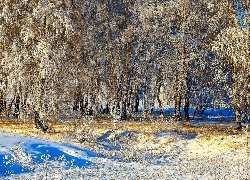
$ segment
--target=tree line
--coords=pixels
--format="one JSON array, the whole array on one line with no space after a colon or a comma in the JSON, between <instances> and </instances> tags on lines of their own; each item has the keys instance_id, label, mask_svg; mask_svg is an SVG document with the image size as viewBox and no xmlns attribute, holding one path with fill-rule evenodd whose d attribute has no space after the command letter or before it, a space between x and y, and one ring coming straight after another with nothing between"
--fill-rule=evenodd
<instances>
[{"instance_id":1,"label":"tree line","mask_svg":"<svg viewBox=\"0 0 250 180\"><path fill-rule=\"evenodd\" d=\"M235 0L170 0L166 1L156 0L110 0L106 1L102 0L6 0L0 7L0 44L1 49L0 60L0 109L1 117L12 117L24 119L33 117L38 125L42 120L52 116L77 114L84 115L112 114L116 118L123 120L142 109L145 114L154 108L159 108L162 114L163 108L174 107L176 120L190 119L189 111L191 107L199 111L206 108L222 108L233 107L239 126L249 111L250 90L249 45L249 8L247 1ZM181 108L185 110L181 115Z\"/></svg>"}]
</instances>

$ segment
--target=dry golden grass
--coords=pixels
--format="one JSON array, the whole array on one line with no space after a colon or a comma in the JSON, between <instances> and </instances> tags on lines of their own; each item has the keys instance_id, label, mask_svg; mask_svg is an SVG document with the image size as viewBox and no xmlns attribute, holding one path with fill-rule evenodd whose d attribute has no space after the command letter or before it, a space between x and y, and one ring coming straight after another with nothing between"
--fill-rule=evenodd
<instances>
[{"instance_id":1,"label":"dry golden grass","mask_svg":"<svg viewBox=\"0 0 250 180\"><path fill-rule=\"evenodd\" d=\"M222 128L217 125L206 125L194 126L190 125L185 122L167 121L144 121L140 122L136 121L119 121L100 119L94 120L74 120L54 121L48 122L50 128L49 132L45 133L38 129L36 129L33 120L4 120L0 121L0 132L24 135L57 142L68 142L79 146L88 145L83 142L78 141L78 139L70 138L70 135L76 136L81 135L100 137L108 131L113 129L114 133L109 138L120 134L126 131L135 131L140 133L138 140L130 140L128 143L137 149L143 150L150 149L161 152L167 152L177 144L184 147L183 142L177 142L175 137L158 136L157 132L193 133L197 134L197 138L189 143L185 144L185 149L193 154L205 156L209 154L218 154L227 151L245 148L247 145L247 135L243 132L236 131L232 128Z\"/></svg>"}]
</instances>

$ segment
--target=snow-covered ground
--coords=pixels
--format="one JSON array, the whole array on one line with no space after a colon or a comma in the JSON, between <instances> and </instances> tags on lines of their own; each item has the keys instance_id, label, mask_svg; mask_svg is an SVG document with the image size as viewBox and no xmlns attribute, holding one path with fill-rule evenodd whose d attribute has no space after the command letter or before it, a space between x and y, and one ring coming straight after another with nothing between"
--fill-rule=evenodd
<instances>
[{"instance_id":1,"label":"snow-covered ground","mask_svg":"<svg viewBox=\"0 0 250 180\"><path fill-rule=\"evenodd\" d=\"M0 179L99 179L174 179L250 179L249 161L250 137L247 132L240 134L227 133L211 134L213 129L203 129L203 124L208 124L204 128L207 128L219 126L224 128L233 127L235 123L228 123L232 118L232 116L225 116L225 112L219 111L213 112L207 111L201 115L197 115L195 119L187 123L190 127L183 126L177 122L171 122L151 124L145 124L124 122L114 123L107 121L100 122L100 127L94 124L87 125L92 128L89 132L85 125L79 129L78 133L65 136L72 139L68 142L80 141L77 137L84 140L92 139L90 145L77 143L80 146L74 146L70 144L47 141L20 135L11 135L0 132ZM189 133L188 128L195 128L200 130ZM49 133L42 138L48 139ZM127 131L123 126L131 127ZM184 129L178 130L181 125ZM110 130L111 126L116 128ZM228 111L226 115L232 112ZM162 129L156 131L153 129Z\"/></svg>"},{"instance_id":2,"label":"snow-covered ground","mask_svg":"<svg viewBox=\"0 0 250 180\"><path fill-rule=\"evenodd\" d=\"M72 167L76 167L81 168L93 165L90 158L97 157L95 153L88 150L84 150L80 148L67 144L62 144L45 141L29 137L22 136L18 135L8 135L0 132L0 178L9 177L11 174L20 175L27 173L33 173L43 165L48 163L48 168L57 168L59 167L66 170Z\"/></svg>"},{"instance_id":3,"label":"snow-covered ground","mask_svg":"<svg viewBox=\"0 0 250 180\"><path fill-rule=\"evenodd\" d=\"M203 148L204 142L199 147L199 140L195 134L178 134L175 132L160 132L153 137L156 138L175 138L176 142L170 146L169 151L155 154L152 149L137 149L126 146L123 142L126 137L130 136L140 137L141 135L135 132L125 132L115 138L117 142L114 142L114 138L110 139L112 132L108 131L104 135L97 140L99 146L104 148L97 148L93 151L86 149L77 147L67 144L62 144L35 139L30 137L9 135L0 133L0 178L3 179L94 179L187 179L246 179L250 178L248 149L238 149L216 153ZM213 144L214 140L207 141L208 147L218 147ZM205 153L201 156L196 156L203 151ZM159 141L154 142L159 144Z\"/></svg>"}]
</instances>

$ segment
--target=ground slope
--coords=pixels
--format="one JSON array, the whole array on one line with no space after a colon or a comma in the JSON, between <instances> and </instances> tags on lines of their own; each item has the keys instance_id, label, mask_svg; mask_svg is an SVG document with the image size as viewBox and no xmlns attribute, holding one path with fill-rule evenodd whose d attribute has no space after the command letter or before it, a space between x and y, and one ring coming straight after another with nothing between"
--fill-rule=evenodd
<instances>
[{"instance_id":1,"label":"ground slope","mask_svg":"<svg viewBox=\"0 0 250 180\"><path fill-rule=\"evenodd\" d=\"M73 144L79 147L93 151L100 155L96 159L91 161L96 167L85 167L84 174L83 171L74 169L74 174L83 177L90 179L97 179L101 177L108 179L114 178L119 179L123 178L128 179L178 179L182 178L187 179L243 179L248 177L249 173L248 163L249 151L248 141L250 139L247 131L243 132L235 131L232 124L228 123L220 124L209 124L195 125L195 123L177 122L165 119L150 121L130 121L96 120L82 120L50 122L50 128L49 132L44 133L39 130L35 129L33 121L9 120L1 121L0 126L0 131L11 134L21 134L46 140Z\"/></svg>"}]
</instances>

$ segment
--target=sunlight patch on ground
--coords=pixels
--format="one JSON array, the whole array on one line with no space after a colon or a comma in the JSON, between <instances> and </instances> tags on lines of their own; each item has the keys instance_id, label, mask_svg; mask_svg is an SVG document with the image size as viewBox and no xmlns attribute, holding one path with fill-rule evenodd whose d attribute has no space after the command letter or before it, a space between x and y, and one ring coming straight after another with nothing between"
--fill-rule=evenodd
<instances>
[{"instance_id":1,"label":"sunlight patch on ground","mask_svg":"<svg viewBox=\"0 0 250 180\"><path fill-rule=\"evenodd\" d=\"M38 142L31 147L33 153L37 153L40 151L55 151L60 154L67 154L67 158L75 157L85 159L87 163L91 156L91 161L96 166L82 169L76 168L65 170L60 169L60 162L55 168L47 169L43 169L32 173L17 175L12 175L13 178L24 178L31 179L43 177L60 179L66 177L92 179L100 179L104 178L109 179L115 178L146 179L173 179L177 178L204 179L216 179L227 176L230 179L239 179L242 177L247 177L247 172L244 171L248 169L247 157L249 153L248 140L248 135L244 132L237 132L229 128L222 128L216 124L193 126L186 123L170 121L150 122L151 121L140 122L114 121L110 120L62 121L51 124L50 131L46 133L36 129L32 121L0 121L0 131L12 134L21 134L61 143L59 146L50 141L48 146ZM6 147L2 145L0 150L5 151ZM88 149L87 154L82 154L84 149ZM12 142L17 145L20 140ZM233 167L236 174L231 173ZM71 144L64 148L65 143ZM70 146L75 145L72 150ZM42 173L45 170L47 174ZM43 168L39 166L36 168Z\"/></svg>"},{"instance_id":2,"label":"sunlight patch on ground","mask_svg":"<svg viewBox=\"0 0 250 180\"><path fill-rule=\"evenodd\" d=\"M221 153L230 150L238 149L246 147L246 135L243 133L235 133L231 128L221 128L215 125L209 125L193 126L185 123L172 121L156 121L134 122L124 121L102 120L68 120L51 123L50 131L48 133L44 133L34 127L34 121L11 120L0 122L0 131L3 132L13 134L20 134L39 138L41 139L59 142L67 142L79 146L97 146L95 139L99 138L109 131L113 131L105 138L110 141L114 141L118 137L120 143L125 146L129 146L140 150L146 150L150 149L157 153L171 151L176 145L181 146L194 154L202 155L215 154ZM185 134L196 134L194 138L186 142L187 137L181 137ZM123 136L124 137L119 137L122 133L130 132L131 133Z\"/></svg>"}]
</instances>

